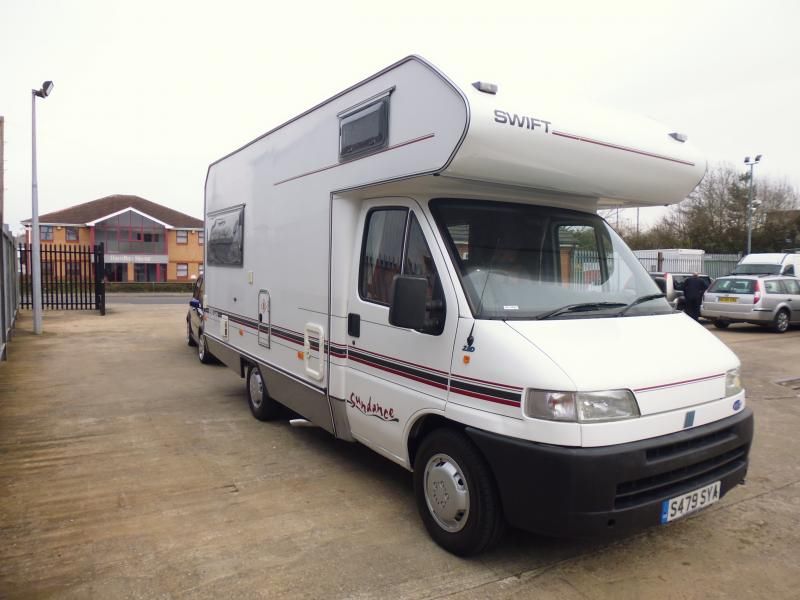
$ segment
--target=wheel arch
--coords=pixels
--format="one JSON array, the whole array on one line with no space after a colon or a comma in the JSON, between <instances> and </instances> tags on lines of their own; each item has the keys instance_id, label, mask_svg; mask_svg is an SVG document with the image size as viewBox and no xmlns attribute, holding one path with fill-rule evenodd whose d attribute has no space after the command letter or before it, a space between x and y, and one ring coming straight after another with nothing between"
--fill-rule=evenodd
<instances>
[{"instance_id":1,"label":"wheel arch","mask_svg":"<svg viewBox=\"0 0 800 600\"><path fill-rule=\"evenodd\" d=\"M422 441L428 434L437 429L450 429L461 431L465 430L465 425L451 420L447 418L440 412L426 412L418 415L409 426L405 444L407 453L409 469L413 471L413 467L417 452Z\"/></svg>"}]
</instances>

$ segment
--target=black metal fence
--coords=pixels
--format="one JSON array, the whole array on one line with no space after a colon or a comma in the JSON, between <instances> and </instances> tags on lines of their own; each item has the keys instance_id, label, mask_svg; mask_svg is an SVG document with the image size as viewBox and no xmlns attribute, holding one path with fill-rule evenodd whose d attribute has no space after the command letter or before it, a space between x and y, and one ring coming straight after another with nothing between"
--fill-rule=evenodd
<instances>
[{"instance_id":1,"label":"black metal fence","mask_svg":"<svg viewBox=\"0 0 800 600\"><path fill-rule=\"evenodd\" d=\"M60 310L99 310L101 315L105 315L104 256L103 243L94 246L73 244L63 245L41 244L40 251L42 305L45 308ZM32 251L30 244L19 244L18 251L20 308L32 308L33 302Z\"/></svg>"}]
</instances>

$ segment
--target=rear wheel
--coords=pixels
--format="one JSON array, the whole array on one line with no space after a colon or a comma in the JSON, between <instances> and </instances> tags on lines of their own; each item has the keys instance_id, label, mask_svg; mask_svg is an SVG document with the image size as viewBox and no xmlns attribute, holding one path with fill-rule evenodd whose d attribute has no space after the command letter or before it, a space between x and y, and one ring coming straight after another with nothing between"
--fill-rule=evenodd
<instances>
[{"instance_id":1,"label":"rear wheel","mask_svg":"<svg viewBox=\"0 0 800 600\"><path fill-rule=\"evenodd\" d=\"M248 402L251 412L255 418L261 421L268 421L276 419L280 414L280 409L281 405L270 397L258 366L249 366L247 374L247 380Z\"/></svg>"},{"instance_id":2,"label":"rear wheel","mask_svg":"<svg viewBox=\"0 0 800 600\"><path fill-rule=\"evenodd\" d=\"M777 313L773 322L772 328L775 332L779 333L783 333L787 331L789 327L790 321L790 317L789 312L785 309L781 309Z\"/></svg>"},{"instance_id":3,"label":"rear wheel","mask_svg":"<svg viewBox=\"0 0 800 600\"><path fill-rule=\"evenodd\" d=\"M414 462L414 487L417 507L426 529L436 543L446 550L459 556L473 555L488 549L498 541L505 527L499 496L489 468L484 459L472 442L463 433L447 429L438 429L429 434L421 444Z\"/></svg>"},{"instance_id":4,"label":"rear wheel","mask_svg":"<svg viewBox=\"0 0 800 600\"><path fill-rule=\"evenodd\" d=\"M198 358L202 364L211 364L214 359L213 355L209 351L207 345L206 338L201 329L199 332L199 340L197 344L197 350Z\"/></svg>"},{"instance_id":5,"label":"rear wheel","mask_svg":"<svg viewBox=\"0 0 800 600\"><path fill-rule=\"evenodd\" d=\"M196 346L197 344L192 335L190 319L189 321L188 317L186 323L187 327L186 336L187 345L190 346Z\"/></svg>"},{"instance_id":6,"label":"rear wheel","mask_svg":"<svg viewBox=\"0 0 800 600\"><path fill-rule=\"evenodd\" d=\"M714 326L719 329L726 329L731 324L727 321L721 320L720 319L716 319L715 321L714 319Z\"/></svg>"}]
</instances>

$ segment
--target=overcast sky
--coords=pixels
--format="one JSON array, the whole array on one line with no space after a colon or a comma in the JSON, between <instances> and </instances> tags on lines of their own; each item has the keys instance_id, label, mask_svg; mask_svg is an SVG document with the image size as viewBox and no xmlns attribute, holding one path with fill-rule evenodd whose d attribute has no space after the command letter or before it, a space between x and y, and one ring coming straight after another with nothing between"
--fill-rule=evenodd
<instances>
[{"instance_id":1,"label":"overcast sky","mask_svg":"<svg viewBox=\"0 0 800 600\"><path fill-rule=\"evenodd\" d=\"M50 79L56 84L51 97L37 103L40 215L111 194L134 194L202 218L204 177L209 163L359 80L409 54L419 54L472 80L527 83L533 104L538 89L550 96L578 97L591 102L651 116L687 134L712 162L728 161L740 167L745 154L764 154L755 176L783 179L800 188L800 36L800 1L723 1L541 2L534 0L515 2L418 1L316 2L129 0L0 0L0 115L5 116L5 220L17 232L20 220L31 216L31 89Z\"/></svg>"}]
</instances>

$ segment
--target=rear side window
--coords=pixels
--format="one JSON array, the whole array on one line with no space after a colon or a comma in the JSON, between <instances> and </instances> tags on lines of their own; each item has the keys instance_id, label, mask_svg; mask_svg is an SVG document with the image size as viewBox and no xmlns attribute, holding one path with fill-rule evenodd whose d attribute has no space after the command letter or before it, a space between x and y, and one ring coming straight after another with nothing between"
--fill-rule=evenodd
<instances>
[{"instance_id":1,"label":"rear side window","mask_svg":"<svg viewBox=\"0 0 800 600\"><path fill-rule=\"evenodd\" d=\"M800 295L800 284L797 280L792 279L782 280L789 294Z\"/></svg>"},{"instance_id":2,"label":"rear side window","mask_svg":"<svg viewBox=\"0 0 800 600\"><path fill-rule=\"evenodd\" d=\"M764 282L765 286L766 293L771 294L776 294L785 293L783 289L779 280L769 280Z\"/></svg>"},{"instance_id":3,"label":"rear side window","mask_svg":"<svg viewBox=\"0 0 800 600\"><path fill-rule=\"evenodd\" d=\"M207 219L209 229L207 251L207 261L208 265L229 266L243 266L243 242L244 206L242 205L208 214Z\"/></svg>"},{"instance_id":4,"label":"rear side window","mask_svg":"<svg viewBox=\"0 0 800 600\"><path fill-rule=\"evenodd\" d=\"M712 285L709 291L715 293L742 294L753 294L755 291L755 280L749 279L717 279Z\"/></svg>"}]
</instances>

